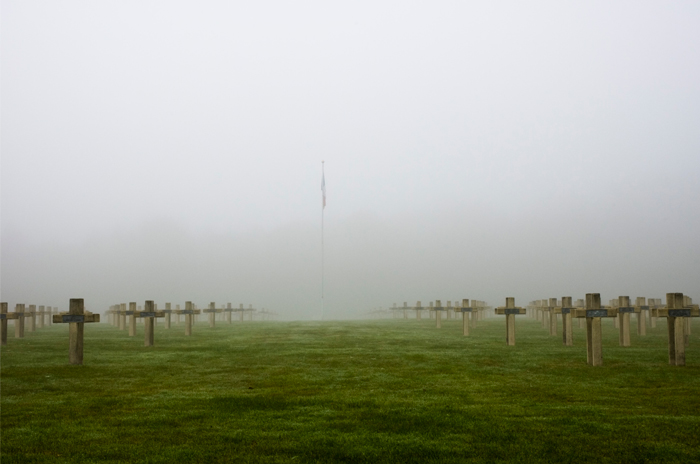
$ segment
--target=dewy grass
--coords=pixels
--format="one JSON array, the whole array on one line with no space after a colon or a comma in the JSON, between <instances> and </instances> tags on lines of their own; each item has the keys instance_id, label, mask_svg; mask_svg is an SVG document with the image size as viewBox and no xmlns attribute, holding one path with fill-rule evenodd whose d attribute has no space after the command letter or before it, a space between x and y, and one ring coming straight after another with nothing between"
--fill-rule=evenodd
<instances>
[{"instance_id":1,"label":"dewy grass","mask_svg":"<svg viewBox=\"0 0 700 464\"><path fill-rule=\"evenodd\" d=\"M155 347L143 347L143 325L135 338L106 324L89 324L85 329L85 366L69 366L67 326L55 326L28 333L22 341L11 337L2 351L1 448L3 464L37 462L93 463L252 462L402 462L700 462L700 340L693 334L685 368L667 365L667 334L664 320L644 338L632 334L632 347L621 348L611 320L604 322L603 367L586 365L585 332L574 323L574 347L565 347L535 320L520 318L516 321L516 346L506 346L504 319L485 320L465 338L461 334L461 321L443 321L443 329L435 329L434 322L399 319L357 322L219 322L213 330L204 321L195 325L192 337L184 337L184 324L165 330L161 322L156 329Z\"/></svg>"}]
</instances>

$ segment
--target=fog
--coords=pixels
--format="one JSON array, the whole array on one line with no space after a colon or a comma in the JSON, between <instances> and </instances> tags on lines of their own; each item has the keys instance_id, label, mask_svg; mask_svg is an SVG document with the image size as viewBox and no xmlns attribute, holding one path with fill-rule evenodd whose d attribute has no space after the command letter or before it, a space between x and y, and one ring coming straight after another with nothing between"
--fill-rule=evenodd
<instances>
[{"instance_id":1,"label":"fog","mask_svg":"<svg viewBox=\"0 0 700 464\"><path fill-rule=\"evenodd\" d=\"M322 315L321 160L325 161L327 205L323 213L325 318L351 318L392 303L473 298L499 305L510 295L521 306L533 299L601 293L604 302L619 295L659 297L679 291L700 299L700 5L693 2L588 2L583 6L552 2L353 2L344 6L325 2L113 2L2 0L0 15L0 289L2 301L52 305L67 309L69 298L84 298L88 310L103 311L115 303L137 301L251 304L277 312L281 319L319 319Z\"/></svg>"}]
</instances>

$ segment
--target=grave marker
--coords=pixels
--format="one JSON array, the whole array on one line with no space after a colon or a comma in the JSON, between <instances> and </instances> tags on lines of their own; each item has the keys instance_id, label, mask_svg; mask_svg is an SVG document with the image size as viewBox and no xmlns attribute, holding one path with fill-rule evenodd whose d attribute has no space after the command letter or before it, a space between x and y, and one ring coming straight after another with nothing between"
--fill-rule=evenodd
<instances>
[{"instance_id":1,"label":"grave marker","mask_svg":"<svg viewBox=\"0 0 700 464\"><path fill-rule=\"evenodd\" d=\"M548 302L549 320L549 334L553 336L557 336L557 328L558 324L556 307L560 307L557 303L557 298L549 298Z\"/></svg>"},{"instance_id":2,"label":"grave marker","mask_svg":"<svg viewBox=\"0 0 700 464\"><path fill-rule=\"evenodd\" d=\"M165 329L170 329L171 327L171 316L172 312L171 303L166 303L165 306L165 310L162 311L165 313L165 317L164 322Z\"/></svg>"},{"instance_id":3,"label":"grave marker","mask_svg":"<svg viewBox=\"0 0 700 464\"><path fill-rule=\"evenodd\" d=\"M691 317L700 317L700 309L696 306L689 307L684 305L685 301L682 293L667 293L667 308L656 308L652 309L652 313L653 317L666 317L667 319L669 342L669 364L673 366L685 366L685 322Z\"/></svg>"},{"instance_id":4,"label":"grave marker","mask_svg":"<svg viewBox=\"0 0 700 464\"><path fill-rule=\"evenodd\" d=\"M136 335L136 325L137 321L136 314L136 302L130 302L128 310L126 310L126 303L123 306L125 310L124 317L129 316L128 325L128 334L131 338Z\"/></svg>"},{"instance_id":5,"label":"grave marker","mask_svg":"<svg viewBox=\"0 0 700 464\"><path fill-rule=\"evenodd\" d=\"M177 314L185 314L185 336L191 336L192 332L192 328L194 316L200 313L201 310L193 309L193 305L191 301L186 301L184 310L176 310Z\"/></svg>"},{"instance_id":6,"label":"grave marker","mask_svg":"<svg viewBox=\"0 0 700 464\"><path fill-rule=\"evenodd\" d=\"M417 301L416 306L413 308L416 312L416 320L421 320L422 310L421 301Z\"/></svg>"},{"instance_id":7,"label":"grave marker","mask_svg":"<svg viewBox=\"0 0 700 464\"><path fill-rule=\"evenodd\" d=\"M507 345L514 346L515 344L515 315L526 314L526 309L521 307L516 307L514 301L514 297L506 297L506 305L503 307L497 307L495 310L495 314L506 316L506 339Z\"/></svg>"},{"instance_id":8,"label":"grave marker","mask_svg":"<svg viewBox=\"0 0 700 464\"><path fill-rule=\"evenodd\" d=\"M576 309L571 311L573 317L582 318L586 318L587 348L587 364L594 366L602 366L602 325L601 318L606 317L615 317L617 314L617 309L613 308L601 308L599 293L586 294L586 305L585 309Z\"/></svg>"},{"instance_id":9,"label":"grave marker","mask_svg":"<svg viewBox=\"0 0 700 464\"><path fill-rule=\"evenodd\" d=\"M619 296L618 301L618 314L619 338L619 342L620 346L627 347L631 346L630 333L630 314L635 312L635 308L630 305L630 296Z\"/></svg>"},{"instance_id":10,"label":"grave marker","mask_svg":"<svg viewBox=\"0 0 700 464\"><path fill-rule=\"evenodd\" d=\"M434 312L435 310L436 318L436 328L441 328L441 313L444 309L441 304L441 300L435 300L435 305L433 308Z\"/></svg>"},{"instance_id":11,"label":"grave marker","mask_svg":"<svg viewBox=\"0 0 700 464\"><path fill-rule=\"evenodd\" d=\"M647 316L649 312L649 307L646 303L646 297L637 297L635 304L635 312L637 316L637 334L640 336L646 336L646 324Z\"/></svg>"},{"instance_id":12,"label":"grave marker","mask_svg":"<svg viewBox=\"0 0 700 464\"><path fill-rule=\"evenodd\" d=\"M154 322L157 317L163 317L166 315L161 311L156 311L153 300L146 300L144 307L144 311L135 311L134 315L139 318L143 318L145 327L145 337L144 346L154 346L154 332L155 324Z\"/></svg>"},{"instance_id":13,"label":"grave marker","mask_svg":"<svg viewBox=\"0 0 700 464\"><path fill-rule=\"evenodd\" d=\"M41 305L39 305L37 310L35 314L36 320L36 327L39 328L44 328L44 324L45 306Z\"/></svg>"},{"instance_id":14,"label":"grave marker","mask_svg":"<svg viewBox=\"0 0 700 464\"><path fill-rule=\"evenodd\" d=\"M53 322L58 323L69 323L69 362L73 365L83 365L83 350L84 328L84 323L100 322L100 315L84 311L84 299L70 299L69 312L53 315Z\"/></svg>"},{"instance_id":15,"label":"grave marker","mask_svg":"<svg viewBox=\"0 0 700 464\"><path fill-rule=\"evenodd\" d=\"M15 320L14 327L15 325L15 338L24 338L25 326L25 304L16 304L14 313L11 317L7 317Z\"/></svg>"},{"instance_id":16,"label":"grave marker","mask_svg":"<svg viewBox=\"0 0 700 464\"><path fill-rule=\"evenodd\" d=\"M571 310L575 309L572 304L572 297L562 297L561 306L553 308L554 314L561 314L562 318L563 340L564 346L573 346L573 338L572 321Z\"/></svg>"},{"instance_id":17,"label":"grave marker","mask_svg":"<svg viewBox=\"0 0 700 464\"><path fill-rule=\"evenodd\" d=\"M7 339L8 317L8 302L1 302L0 305L0 345L7 345Z\"/></svg>"},{"instance_id":18,"label":"grave marker","mask_svg":"<svg viewBox=\"0 0 700 464\"><path fill-rule=\"evenodd\" d=\"M210 328L214 328L215 326L215 319L216 313L218 313L222 312L222 310L215 307L215 303L211 302L208 309L204 309L204 313L208 313L209 317L209 324Z\"/></svg>"},{"instance_id":19,"label":"grave marker","mask_svg":"<svg viewBox=\"0 0 700 464\"><path fill-rule=\"evenodd\" d=\"M659 299L653 298L655 299L649 298L648 301L650 308L650 325L652 329L656 328L657 326L657 316L654 315L654 313L653 309L656 308L661 308L662 306L661 299Z\"/></svg>"},{"instance_id":20,"label":"grave marker","mask_svg":"<svg viewBox=\"0 0 700 464\"><path fill-rule=\"evenodd\" d=\"M126 328L126 305L127 304L123 303L118 305L118 324L119 330L125 330Z\"/></svg>"},{"instance_id":21,"label":"grave marker","mask_svg":"<svg viewBox=\"0 0 700 464\"><path fill-rule=\"evenodd\" d=\"M463 299L461 307L459 309L462 314L463 330L463 336L469 336L470 317L473 317L475 308L469 306L469 299Z\"/></svg>"},{"instance_id":22,"label":"grave marker","mask_svg":"<svg viewBox=\"0 0 700 464\"><path fill-rule=\"evenodd\" d=\"M574 303L574 307L577 309L582 309L585 307L585 303L583 299L577 299L575 305ZM579 324L579 328L584 329L586 328L586 323L585 318L580 318L579 320L578 318Z\"/></svg>"}]
</instances>

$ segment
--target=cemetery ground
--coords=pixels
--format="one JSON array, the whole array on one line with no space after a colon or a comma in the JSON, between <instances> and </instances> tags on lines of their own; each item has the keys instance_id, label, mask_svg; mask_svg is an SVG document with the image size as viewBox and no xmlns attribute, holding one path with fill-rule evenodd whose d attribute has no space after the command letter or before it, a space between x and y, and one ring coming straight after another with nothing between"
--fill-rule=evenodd
<instances>
[{"instance_id":1,"label":"cemetery ground","mask_svg":"<svg viewBox=\"0 0 700 464\"><path fill-rule=\"evenodd\" d=\"M460 320L443 320L442 329L435 329L435 321L393 319L362 321L221 323L211 330L205 321L195 324L192 337L185 337L183 323L167 330L158 323L153 347L144 347L142 324L134 338L106 323L86 325L84 366L68 365L68 326L58 324L27 335L23 340L10 337L1 354L1 448L3 464L39 462L89 463L270 462L417 462L700 462L700 338L693 333L685 367L668 366L666 322L661 319L645 338L632 334L632 347L620 347L612 319L603 322L603 367L586 365L585 331L574 324L574 347L566 347L536 320L523 317L516 321L516 346L506 346L504 318L483 320L464 338Z\"/></svg>"}]
</instances>

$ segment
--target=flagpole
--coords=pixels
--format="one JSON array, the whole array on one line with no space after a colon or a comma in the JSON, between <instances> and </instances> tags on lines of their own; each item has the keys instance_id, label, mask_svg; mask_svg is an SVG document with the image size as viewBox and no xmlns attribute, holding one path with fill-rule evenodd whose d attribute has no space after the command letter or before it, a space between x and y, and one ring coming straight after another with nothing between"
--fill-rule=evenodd
<instances>
[{"instance_id":1,"label":"flagpole","mask_svg":"<svg viewBox=\"0 0 700 464\"><path fill-rule=\"evenodd\" d=\"M325 199L325 178L324 161L322 161L322 190L323 194L322 201L322 320L326 319L325 318L324 293L325 279L325 261L324 238L324 221Z\"/></svg>"}]
</instances>

